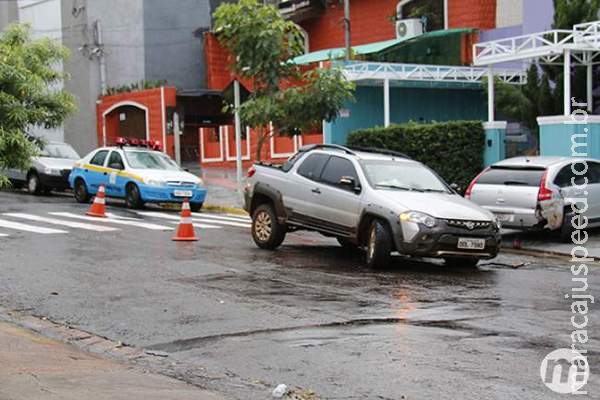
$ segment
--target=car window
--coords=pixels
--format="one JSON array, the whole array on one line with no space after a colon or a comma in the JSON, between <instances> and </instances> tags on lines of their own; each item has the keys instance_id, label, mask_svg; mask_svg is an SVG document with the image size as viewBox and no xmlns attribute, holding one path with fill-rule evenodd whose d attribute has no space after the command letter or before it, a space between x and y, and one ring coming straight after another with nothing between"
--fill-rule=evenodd
<instances>
[{"instance_id":1,"label":"car window","mask_svg":"<svg viewBox=\"0 0 600 400\"><path fill-rule=\"evenodd\" d=\"M44 157L56 158L77 160L81 158L77 152L69 145L65 143L49 143L44 146L44 148L40 151L40 155Z\"/></svg>"},{"instance_id":2,"label":"car window","mask_svg":"<svg viewBox=\"0 0 600 400\"><path fill-rule=\"evenodd\" d=\"M518 168L496 167L492 167L481 175L481 177L477 180L477 184L509 185L522 186L530 186L539 187L543 175L546 169L541 168Z\"/></svg>"},{"instance_id":3,"label":"car window","mask_svg":"<svg viewBox=\"0 0 600 400\"><path fill-rule=\"evenodd\" d=\"M554 180L554 184L560 187L568 187L573 186L573 182L577 185L582 185L586 183L585 177L587 179L587 184L600 183L600 164L591 162L587 162L588 168L586 174L575 174L573 171L573 164L568 164L561 169ZM577 164L575 167L577 171L583 171L584 167L583 164Z\"/></svg>"},{"instance_id":4,"label":"car window","mask_svg":"<svg viewBox=\"0 0 600 400\"><path fill-rule=\"evenodd\" d=\"M446 184L430 169L420 163L390 160L371 160L369 161L361 161L365 173L370 184L375 188L389 190L405 190L426 191L450 193Z\"/></svg>"},{"instance_id":5,"label":"car window","mask_svg":"<svg viewBox=\"0 0 600 400\"><path fill-rule=\"evenodd\" d=\"M281 170L285 172L287 172L292 169L293 166L304 153L302 152L298 152L292 156L282 165Z\"/></svg>"},{"instance_id":6,"label":"car window","mask_svg":"<svg viewBox=\"0 0 600 400\"><path fill-rule=\"evenodd\" d=\"M108 166L111 168L120 169L124 169L124 165L123 160L120 154L116 151L112 151L112 152L109 158ZM118 164L119 168L116 168Z\"/></svg>"},{"instance_id":7,"label":"car window","mask_svg":"<svg viewBox=\"0 0 600 400\"><path fill-rule=\"evenodd\" d=\"M179 166L165 154L159 152L149 151L137 151L139 150L129 151L125 150L125 156L129 166L134 169L156 169L163 170L180 171Z\"/></svg>"},{"instance_id":8,"label":"car window","mask_svg":"<svg viewBox=\"0 0 600 400\"><path fill-rule=\"evenodd\" d=\"M352 177L355 181L357 185L359 184L358 177L356 171L352 162L344 158L332 156L327 163L321 175L321 181L328 184L339 185L340 179L343 177Z\"/></svg>"},{"instance_id":9,"label":"car window","mask_svg":"<svg viewBox=\"0 0 600 400\"><path fill-rule=\"evenodd\" d=\"M99 151L94 155L90 161L90 164L99 166L103 166L105 161L108 154L108 150L103 150Z\"/></svg>"},{"instance_id":10,"label":"car window","mask_svg":"<svg viewBox=\"0 0 600 400\"><path fill-rule=\"evenodd\" d=\"M312 180L318 180L320 176L324 166L330 156L325 154L311 154L301 164L298 169L298 174Z\"/></svg>"}]
</instances>

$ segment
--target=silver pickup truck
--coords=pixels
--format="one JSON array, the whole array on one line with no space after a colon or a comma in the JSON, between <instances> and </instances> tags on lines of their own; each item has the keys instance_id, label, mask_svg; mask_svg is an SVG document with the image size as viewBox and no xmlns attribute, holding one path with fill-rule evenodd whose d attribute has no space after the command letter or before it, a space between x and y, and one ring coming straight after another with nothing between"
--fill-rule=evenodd
<instances>
[{"instance_id":1,"label":"silver pickup truck","mask_svg":"<svg viewBox=\"0 0 600 400\"><path fill-rule=\"evenodd\" d=\"M366 264L371 267L382 267L388 264L390 253L396 251L405 255L444 258L448 264L475 266L480 259L495 258L500 248L500 225L492 213L461 197L433 171L424 165L399 153L378 150L356 149L334 145L312 145L302 149L281 166L257 163L248 172L248 183L245 189L245 208L252 217L252 236L258 247L274 250L282 243L287 232L302 229L317 231L327 236L336 237L342 246L366 248Z\"/></svg>"}]
</instances>

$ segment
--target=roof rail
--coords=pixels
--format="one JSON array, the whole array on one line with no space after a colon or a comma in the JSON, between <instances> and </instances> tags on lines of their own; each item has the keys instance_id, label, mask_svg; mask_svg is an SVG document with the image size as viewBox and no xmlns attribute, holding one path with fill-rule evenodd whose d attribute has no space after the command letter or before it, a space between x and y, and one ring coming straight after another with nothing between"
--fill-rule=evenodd
<instances>
[{"instance_id":1,"label":"roof rail","mask_svg":"<svg viewBox=\"0 0 600 400\"><path fill-rule=\"evenodd\" d=\"M343 151L347 154L353 155L357 155L349 148L344 146L333 144L309 144L311 145L306 145L301 147L298 151L304 152L319 149L333 149Z\"/></svg>"},{"instance_id":2,"label":"roof rail","mask_svg":"<svg viewBox=\"0 0 600 400\"><path fill-rule=\"evenodd\" d=\"M408 159L413 159L407 155L403 153L391 150L368 147L354 146L348 146L348 149L363 152L371 153L375 153L392 156Z\"/></svg>"}]
</instances>

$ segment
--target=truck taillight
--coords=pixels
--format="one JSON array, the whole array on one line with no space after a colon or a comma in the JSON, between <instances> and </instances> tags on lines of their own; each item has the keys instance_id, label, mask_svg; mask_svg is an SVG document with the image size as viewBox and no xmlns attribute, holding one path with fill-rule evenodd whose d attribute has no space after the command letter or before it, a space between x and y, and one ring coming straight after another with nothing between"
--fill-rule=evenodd
<instances>
[{"instance_id":1,"label":"truck taillight","mask_svg":"<svg viewBox=\"0 0 600 400\"><path fill-rule=\"evenodd\" d=\"M480 177L490 169L490 167L487 167L475 177L466 189L464 197L468 199L470 199L472 194L472 191L474 186L477 182Z\"/></svg>"},{"instance_id":2,"label":"truck taillight","mask_svg":"<svg viewBox=\"0 0 600 400\"><path fill-rule=\"evenodd\" d=\"M253 165L252 167L249 168L247 172L247 177L249 178L253 177L256 172L256 170Z\"/></svg>"},{"instance_id":3,"label":"truck taillight","mask_svg":"<svg viewBox=\"0 0 600 400\"><path fill-rule=\"evenodd\" d=\"M542 201L551 200L553 195L553 194L552 190L547 187L546 184L548 170L545 170L540 181L540 185L538 193L538 201Z\"/></svg>"}]
</instances>

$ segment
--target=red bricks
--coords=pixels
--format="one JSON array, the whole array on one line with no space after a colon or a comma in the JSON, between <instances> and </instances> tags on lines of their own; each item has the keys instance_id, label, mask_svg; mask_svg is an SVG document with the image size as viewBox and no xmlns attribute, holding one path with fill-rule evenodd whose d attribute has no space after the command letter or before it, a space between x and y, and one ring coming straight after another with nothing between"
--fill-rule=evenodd
<instances>
[{"instance_id":1,"label":"red bricks","mask_svg":"<svg viewBox=\"0 0 600 400\"><path fill-rule=\"evenodd\" d=\"M496 25L496 0L448 0L448 10L449 28L466 28L493 29Z\"/></svg>"}]
</instances>

